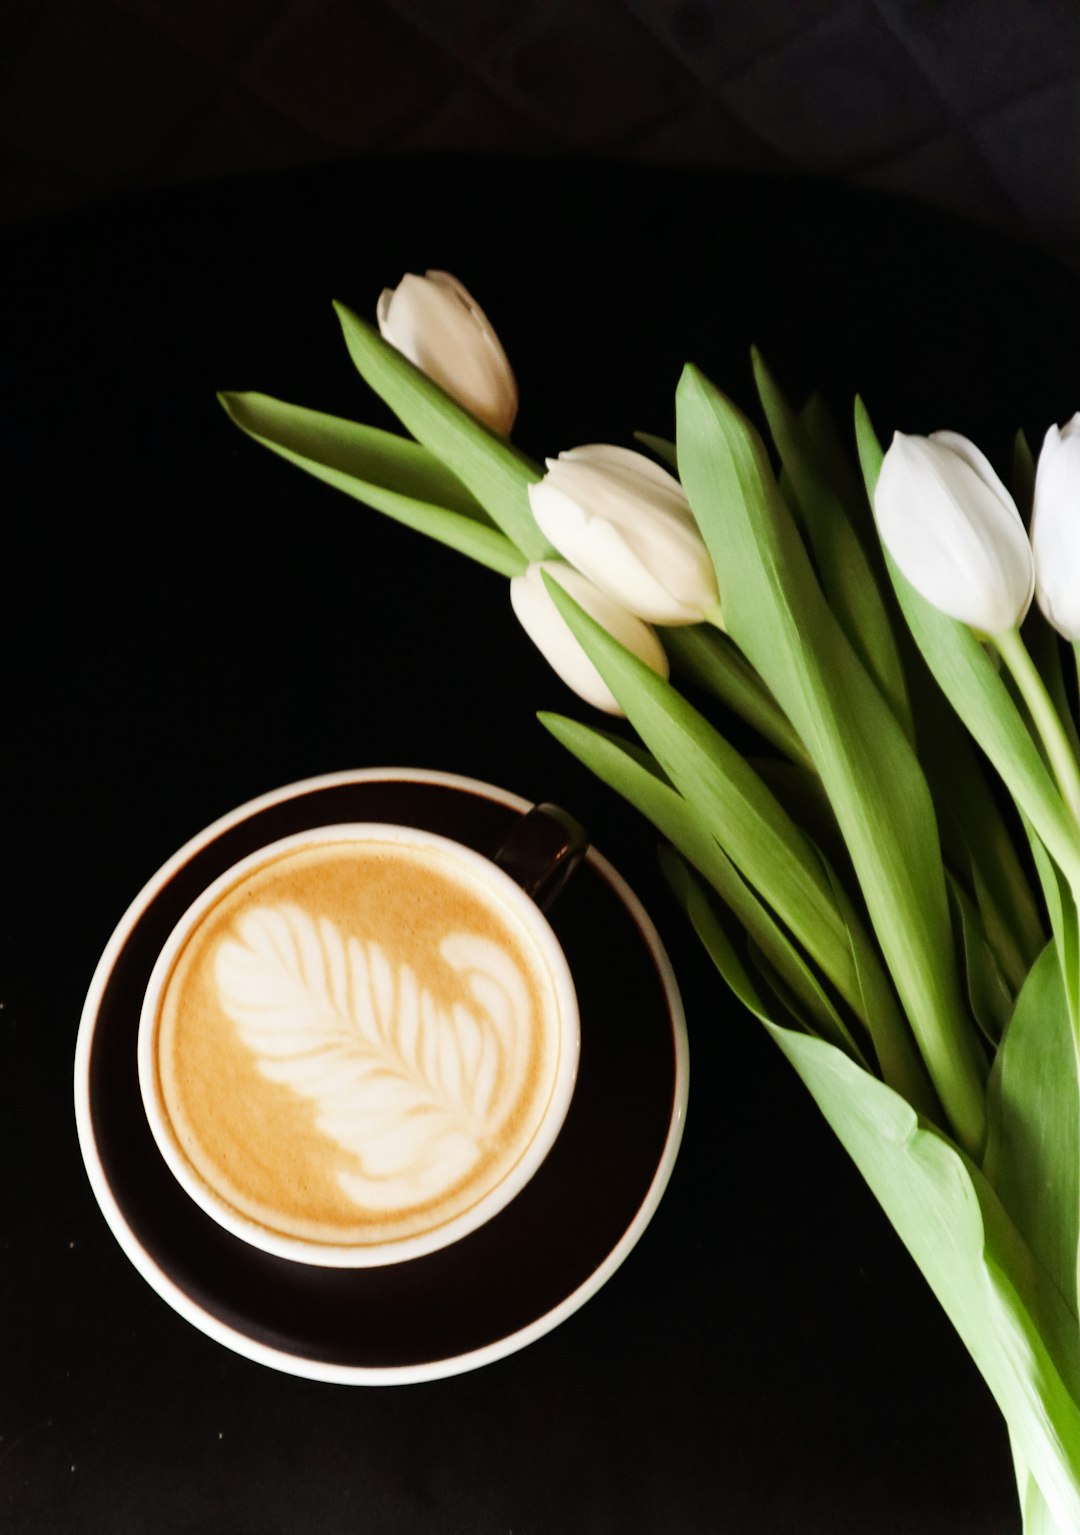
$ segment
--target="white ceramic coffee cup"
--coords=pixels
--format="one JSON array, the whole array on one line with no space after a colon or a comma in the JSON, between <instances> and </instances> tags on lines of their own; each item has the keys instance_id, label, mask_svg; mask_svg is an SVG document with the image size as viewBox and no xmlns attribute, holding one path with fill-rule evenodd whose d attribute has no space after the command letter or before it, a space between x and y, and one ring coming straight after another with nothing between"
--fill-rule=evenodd
<instances>
[{"instance_id":1,"label":"white ceramic coffee cup","mask_svg":"<svg viewBox=\"0 0 1080 1535\"><path fill-rule=\"evenodd\" d=\"M559 1134L573 1095L580 1049L580 1021L571 970L551 926L522 884L493 860L444 836L394 824L352 823L304 831L259 849L222 874L190 906L166 940L150 975L140 1016L138 1050L140 1088L148 1122L165 1163L194 1202L230 1233L270 1254L305 1263L337 1267L368 1267L418 1258L469 1235L511 1202L537 1171ZM389 1005L394 964L382 945L325 913L317 894L318 883L371 858L426 876L436 908L439 881L455 885L517 942L512 966L477 933L451 934L444 951L462 972L464 990L451 1005L399 969ZM355 1230L310 1216L298 1191L318 1182L306 1136L310 1122L317 1152L329 1137L336 1184L357 1204ZM519 1036L526 1012L532 1020L530 1067L511 1071L499 1050ZM206 995L213 1000L200 1010L227 1045L204 1049L184 1019ZM474 1113L479 1097L485 1103L473 1177L464 1118L447 1120L450 1110ZM307 880L314 904L264 897L295 876ZM290 1188L298 1212L287 1212L260 1192L264 1172L266 1188ZM280 1125L302 1125L298 1155L274 1129L280 1104ZM505 998L524 996L513 966L524 973L532 1008L510 1009ZM408 1205L408 1178L421 1167L425 1196ZM466 1169L455 1183L443 1150ZM394 1059L379 1054L390 1029ZM420 1086L406 1077L404 1063L420 1072ZM529 1087L515 1100L513 1083L528 1079ZM436 1078L438 1103L423 1096ZM243 1165L250 1149L254 1185ZM364 1199L382 1201L372 1217Z\"/></svg>"}]
</instances>

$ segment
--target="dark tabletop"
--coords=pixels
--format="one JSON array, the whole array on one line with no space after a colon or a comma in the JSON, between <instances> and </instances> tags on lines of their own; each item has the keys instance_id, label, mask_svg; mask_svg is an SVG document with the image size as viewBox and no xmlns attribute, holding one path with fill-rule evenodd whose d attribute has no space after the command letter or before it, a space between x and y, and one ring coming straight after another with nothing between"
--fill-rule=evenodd
<instances>
[{"instance_id":1,"label":"dark tabletop","mask_svg":"<svg viewBox=\"0 0 1080 1535\"><path fill-rule=\"evenodd\" d=\"M0 973L3 1367L0 1377L0 1524L11 1533L91 1532L560 1535L574 1531L1004 1535L1018 1528L1005 1430L980 1378L860 1179L778 1052L731 1000L684 929L657 871L652 832L558 747L533 718L545 706L588 719L516 627L502 580L315 483L239 436L213 399L217 388L252 389L389 425L350 367L329 303L338 297L365 314L404 271L441 266L461 276L490 314L516 367L523 400L516 441L538 457L580 443L672 431L672 390L689 357L749 407L751 341L797 398L819 386L845 422L857 389L882 429L967 431L1002 465L1020 424L1033 438L1076 410L1080 285L1048 259L910 205L804 183L554 162L373 161L368 164L162 192L8 234L4 262L4 804ZM179 1319L125 1259L91 1196L75 1135L70 1078L79 1012L97 958L131 898L175 848L220 814L274 786L339 769L387 764L447 769L567 806L641 895L669 948L688 1008L693 1084L684 1146L665 1200L641 1242L605 1288L559 1328L522 1352L452 1380L379 1389L324 1385L274 1372L226 1350Z\"/></svg>"}]
</instances>

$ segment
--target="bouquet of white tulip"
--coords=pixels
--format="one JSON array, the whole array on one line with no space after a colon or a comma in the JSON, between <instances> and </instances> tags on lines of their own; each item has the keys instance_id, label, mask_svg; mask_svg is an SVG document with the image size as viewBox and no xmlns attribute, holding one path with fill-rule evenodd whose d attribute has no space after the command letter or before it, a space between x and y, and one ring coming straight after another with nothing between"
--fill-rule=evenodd
<instances>
[{"instance_id":1,"label":"bouquet of white tulip","mask_svg":"<svg viewBox=\"0 0 1080 1535\"><path fill-rule=\"evenodd\" d=\"M687 366L676 394L677 444L641 437L653 455L595 444L559 455L543 471L506 440L518 399L512 373L485 317L456 280L430 273L382 297L379 330L337 306L352 361L410 434L404 437L248 393L221 397L232 419L251 436L316 476L508 577L515 614L564 680L593 706L626 716L637 741L551 714L540 719L571 752L653 821L666 840L665 874L726 983L773 1035L855 1161L979 1366L1008 1424L1026 1535L1074 1535L1080 1528L1080 748L1066 638L1080 656L1080 417L1048 432L1036 466L1018 437L1012 496L975 445L952 433L896 438L883 456L864 407L856 403L857 470L819 398L794 411L755 355L756 380L781 470L746 417L695 368ZM772 749L761 759L743 756L722 733L730 710ZM669 664L690 687L700 708L668 681ZM1028 533L1016 502L1034 506Z\"/></svg>"}]
</instances>

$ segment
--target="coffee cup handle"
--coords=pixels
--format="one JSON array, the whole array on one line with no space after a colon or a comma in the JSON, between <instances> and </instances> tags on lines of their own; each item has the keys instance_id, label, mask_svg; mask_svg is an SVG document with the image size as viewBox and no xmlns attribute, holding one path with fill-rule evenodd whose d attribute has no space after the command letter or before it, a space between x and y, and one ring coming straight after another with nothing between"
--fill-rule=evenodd
<instances>
[{"instance_id":1,"label":"coffee cup handle","mask_svg":"<svg viewBox=\"0 0 1080 1535\"><path fill-rule=\"evenodd\" d=\"M518 884L542 911L546 911L556 899L588 850L589 840L584 828L569 814L556 805L542 802L521 817L492 855L493 861Z\"/></svg>"}]
</instances>

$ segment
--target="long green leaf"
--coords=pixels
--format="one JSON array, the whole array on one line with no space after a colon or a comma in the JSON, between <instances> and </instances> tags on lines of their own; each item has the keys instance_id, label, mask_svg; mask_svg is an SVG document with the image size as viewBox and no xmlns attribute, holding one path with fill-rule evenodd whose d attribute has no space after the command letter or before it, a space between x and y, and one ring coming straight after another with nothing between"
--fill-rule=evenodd
<instances>
[{"instance_id":1,"label":"long green leaf","mask_svg":"<svg viewBox=\"0 0 1080 1535\"><path fill-rule=\"evenodd\" d=\"M757 1015L803 1080L930 1285L986 1381L1006 1419L1018 1464L1036 1480L1039 1492L1029 1494L1033 1511L1043 1501L1059 1535L1080 1528L1080 1347L1076 1323L1054 1285L1027 1248L988 1181L944 1136L924 1123L906 1101L829 1044L778 1025L771 1018L726 935L709 913L686 870L672 882L713 962L746 1007Z\"/></svg>"},{"instance_id":2,"label":"long green leaf","mask_svg":"<svg viewBox=\"0 0 1080 1535\"><path fill-rule=\"evenodd\" d=\"M729 988L746 1010L763 1022L771 1021L767 1015L764 1002L739 954L697 881L692 878L685 862L671 849L662 847L659 854L662 871L670 887L689 918L694 929Z\"/></svg>"},{"instance_id":3,"label":"long green leaf","mask_svg":"<svg viewBox=\"0 0 1080 1535\"><path fill-rule=\"evenodd\" d=\"M673 789L610 736L563 717L542 712L538 718L554 737L587 767L642 813L711 885L782 980L799 1008L799 1014L818 1034L831 1039L858 1060L865 1059L845 1023L801 953L742 877L713 837L704 819Z\"/></svg>"},{"instance_id":4,"label":"long green leaf","mask_svg":"<svg viewBox=\"0 0 1080 1535\"><path fill-rule=\"evenodd\" d=\"M1015 994L1045 942L1045 933L1029 879L1017 855L1013 830L1006 825L1001 805L989 791L982 758L932 675L909 630L888 574L862 473L845 452L823 403L811 400L802 417L813 431L834 483L842 486L852 520L884 581L883 601L889 610L904 669L914 718L916 751L931 791L940 826L944 854L953 874L965 881L977 902L990 943ZM865 411L857 405L861 425L866 425Z\"/></svg>"},{"instance_id":5,"label":"long green leaf","mask_svg":"<svg viewBox=\"0 0 1080 1535\"><path fill-rule=\"evenodd\" d=\"M842 498L830 482L824 465L816 455L812 442L755 348L752 354L755 377L761 402L778 452L789 477L809 535L823 590L839 625L910 739L913 735L910 706L902 667L890 621L868 555L849 519Z\"/></svg>"},{"instance_id":6,"label":"long green leaf","mask_svg":"<svg viewBox=\"0 0 1080 1535\"><path fill-rule=\"evenodd\" d=\"M524 571L526 560L506 536L487 523L478 504L433 455L419 444L372 427L329 416L256 393L221 393L218 398L232 421L253 439L306 472L371 507L509 577ZM439 497L445 504L434 504L429 497Z\"/></svg>"},{"instance_id":7,"label":"long green leaf","mask_svg":"<svg viewBox=\"0 0 1080 1535\"><path fill-rule=\"evenodd\" d=\"M1021 1513L1023 1535L1073 1535L1073 1531L1058 1524L1042 1493L1038 1483L1032 1475L1021 1452L1010 1435L1010 1440Z\"/></svg>"},{"instance_id":8,"label":"long green leaf","mask_svg":"<svg viewBox=\"0 0 1080 1535\"><path fill-rule=\"evenodd\" d=\"M707 823L713 835L749 882L764 895L777 914L849 1003L857 1008L861 998L843 923L813 847L740 753L672 687L618 642L575 603L556 581L546 578L555 605L636 730L676 787Z\"/></svg>"},{"instance_id":9,"label":"long green leaf","mask_svg":"<svg viewBox=\"0 0 1080 1535\"><path fill-rule=\"evenodd\" d=\"M633 435L636 441L649 450L673 472L677 474L677 452L675 443L665 438L637 430Z\"/></svg>"},{"instance_id":10,"label":"long green leaf","mask_svg":"<svg viewBox=\"0 0 1080 1535\"><path fill-rule=\"evenodd\" d=\"M1035 866L1041 883L1053 934L1067 1002L1075 1036L1080 1037L1080 918L1072 889L1046 851L1030 823L1025 822Z\"/></svg>"},{"instance_id":11,"label":"long green leaf","mask_svg":"<svg viewBox=\"0 0 1080 1535\"><path fill-rule=\"evenodd\" d=\"M763 1022L790 1012L794 1023L821 1038L821 1030L805 1023L799 997L793 994L786 980L755 945L749 944L755 965L769 986L768 999L763 998L707 895L680 856L671 847L660 847L659 859L665 878L734 995L746 1010ZM859 1053L853 1050L853 1058L864 1064Z\"/></svg>"},{"instance_id":12,"label":"long green leaf","mask_svg":"<svg viewBox=\"0 0 1080 1535\"><path fill-rule=\"evenodd\" d=\"M972 1011L986 1040L995 1050L1013 1010L1015 996L1010 991L988 940L979 910L957 879L950 875L950 892L962 940L967 994Z\"/></svg>"},{"instance_id":13,"label":"long green leaf","mask_svg":"<svg viewBox=\"0 0 1080 1535\"><path fill-rule=\"evenodd\" d=\"M1031 822L1040 840L1074 885L1080 888L1080 841L1066 807L1017 706L989 655L968 627L940 612L914 590L890 560L890 573L909 628L934 677L968 730L988 757L1016 803ZM857 440L868 491L873 496L883 456L862 401L856 403Z\"/></svg>"},{"instance_id":14,"label":"long green leaf","mask_svg":"<svg viewBox=\"0 0 1080 1535\"><path fill-rule=\"evenodd\" d=\"M769 1032L803 1079L923 1273L985 1379L1062 1530L1080 1529L1080 1408L1077 1401L1079 1345L1075 1320L1021 1239L987 1180L944 1136L920 1122L908 1103L828 1045L774 1025Z\"/></svg>"},{"instance_id":15,"label":"long green leaf","mask_svg":"<svg viewBox=\"0 0 1080 1535\"><path fill-rule=\"evenodd\" d=\"M799 536L779 494L761 440L742 414L693 367L685 369L677 397L679 455L685 488L718 572L727 629L777 700L811 754L843 832L878 939L941 1101L963 1144L980 1151L985 1129L983 1090L986 1067L973 1024L963 1002L954 956L943 866L930 792L907 737L828 609Z\"/></svg>"},{"instance_id":16,"label":"long green leaf","mask_svg":"<svg viewBox=\"0 0 1080 1535\"><path fill-rule=\"evenodd\" d=\"M943 844L954 873L965 882L976 901L990 945L1015 996L1047 938L1037 902L999 803L991 792L984 769L985 759L976 756L975 746L919 656L919 674L913 678L919 756L928 777L942 829Z\"/></svg>"},{"instance_id":17,"label":"long green leaf","mask_svg":"<svg viewBox=\"0 0 1080 1535\"><path fill-rule=\"evenodd\" d=\"M431 450L476 497L504 533L529 560L545 559L553 553L533 519L527 495L528 485L541 479L543 471L514 447L482 425L384 339L377 330L340 303L334 304L351 358L364 379L389 406L417 440Z\"/></svg>"},{"instance_id":18,"label":"long green leaf","mask_svg":"<svg viewBox=\"0 0 1080 1535\"><path fill-rule=\"evenodd\" d=\"M702 624L664 630L664 647L677 670L728 707L791 761L812 767L807 752L791 725L757 675L727 637Z\"/></svg>"},{"instance_id":19,"label":"long green leaf","mask_svg":"<svg viewBox=\"0 0 1080 1535\"><path fill-rule=\"evenodd\" d=\"M1055 1283L1075 1318L1077 1311L1077 1253L1080 1240L1080 1088L1077 1061L1064 986L1055 946L1050 942L1035 965L1021 993L994 1066L988 1099L989 1133L984 1169L1021 1235Z\"/></svg>"},{"instance_id":20,"label":"long green leaf","mask_svg":"<svg viewBox=\"0 0 1080 1535\"><path fill-rule=\"evenodd\" d=\"M873 557L878 543L859 470L841 437L831 411L821 395L815 391L799 413L799 420L830 483L839 494L852 525L864 546Z\"/></svg>"}]
</instances>

